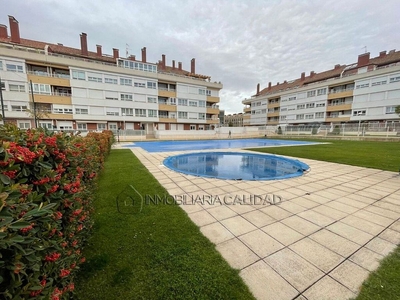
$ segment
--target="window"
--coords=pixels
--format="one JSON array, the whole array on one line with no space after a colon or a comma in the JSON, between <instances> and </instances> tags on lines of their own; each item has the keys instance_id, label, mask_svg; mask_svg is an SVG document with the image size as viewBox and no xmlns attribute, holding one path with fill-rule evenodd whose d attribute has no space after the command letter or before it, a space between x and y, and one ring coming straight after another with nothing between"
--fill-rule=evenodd
<instances>
[{"instance_id":1,"label":"window","mask_svg":"<svg viewBox=\"0 0 400 300\"><path fill-rule=\"evenodd\" d=\"M188 116L187 112L178 112L178 118L183 119L187 119L188 117Z\"/></svg>"},{"instance_id":2,"label":"window","mask_svg":"<svg viewBox=\"0 0 400 300\"><path fill-rule=\"evenodd\" d=\"M157 110L155 110L149 109L148 112L148 117L158 117L157 114Z\"/></svg>"},{"instance_id":3,"label":"window","mask_svg":"<svg viewBox=\"0 0 400 300\"><path fill-rule=\"evenodd\" d=\"M397 77L391 77L389 81L391 83L400 81L400 76L395 76Z\"/></svg>"},{"instance_id":4,"label":"window","mask_svg":"<svg viewBox=\"0 0 400 300\"><path fill-rule=\"evenodd\" d=\"M80 108L76 108L75 111L76 114L88 114L88 109Z\"/></svg>"},{"instance_id":5,"label":"window","mask_svg":"<svg viewBox=\"0 0 400 300\"><path fill-rule=\"evenodd\" d=\"M318 97L320 95L325 95L327 90L326 88L321 88L323 89L318 89L317 92Z\"/></svg>"},{"instance_id":6,"label":"window","mask_svg":"<svg viewBox=\"0 0 400 300\"><path fill-rule=\"evenodd\" d=\"M82 80L86 80L86 77L85 72L81 71L79 71L73 70L72 73L72 77L73 79Z\"/></svg>"},{"instance_id":7,"label":"window","mask_svg":"<svg viewBox=\"0 0 400 300\"><path fill-rule=\"evenodd\" d=\"M100 82L101 84L102 80L102 77L97 77L100 75L96 76L93 76L95 75L89 76L88 74L88 81L96 82Z\"/></svg>"},{"instance_id":8,"label":"window","mask_svg":"<svg viewBox=\"0 0 400 300\"><path fill-rule=\"evenodd\" d=\"M314 97L316 95L316 91L314 90L312 91L308 91L307 93L307 97Z\"/></svg>"},{"instance_id":9,"label":"window","mask_svg":"<svg viewBox=\"0 0 400 300\"><path fill-rule=\"evenodd\" d=\"M287 107L283 107L285 108L281 108L280 111L282 112L287 111Z\"/></svg>"},{"instance_id":10,"label":"window","mask_svg":"<svg viewBox=\"0 0 400 300\"><path fill-rule=\"evenodd\" d=\"M356 85L356 89L365 88L369 87L369 83L365 83L367 84L362 84Z\"/></svg>"},{"instance_id":11,"label":"window","mask_svg":"<svg viewBox=\"0 0 400 300\"><path fill-rule=\"evenodd\" d=\"M199 94L201 95L205 95L206 94L206 90L204 89L199 89Z\"/></svg>"},{"instance_id":12,"label":"window","mask_svg":"<svg viewBox=\"0 0 400 300\"><path fill-rule=\"evenodd\" d=\"M301 115L296 115L296 120L303 120L304 118L304 114L299 114Z\"/></svg>"},{"instance_id":13,"label":"window","mask_svg":"<svg viewBox=\"0 0 400 300\"><path fill-rule=\"evenodd\" d=\"M106 124L104 123L98 123L97 126L97 130L101 131L106 130Z\"/></svg>"},{"instance_id":14,"label":"window","mask_svg":"<svg viewBox=\"0 0 400 300\"><path fill-rule=\"evenodd\" d=\"M289 97L288 100L291 101L296 100L296 96L292 96L294 97Z\"/></svg>"},{"instance_id":15,"label":"window","mask_svg":"<svg viewBox=\"0 0 400 300\"><path fill-rule=\"evenodd\" d=\"M50 121L49 123L45 122L47 123L41 122L39 123L39 127L43 128L52 129L53 129L53 125Z\"/></svg>"},{"instance_id":16,"label":"window","mask_svg":"<svg viewBox=\"0 0 400 300\"><path fill-rule=\"evenodd\" d=\"M3 63L0 59L0 70L3 70Z\"/></svg>"},{"instance_id":17,"label":"window","mask_svg":"<svg viewBox=\"0 0 400 300\"><path fill-rule=\"evenodd\" d=\"M109 78L105 77L105 83L112 84L118 84L118 80L115 78ZM98 125L100 125L99 123ZM101 125L103 125L102 123Z\"/></svg>"},{"instance_id":18,"label":"window","mask_svg":"<svg viewBox=\"0 0 400 300\"><path fill-rule=\"evenodd\" d=\"M188 100L186 99L184 99L178 98L178 105L187 106L188 104Z\"/></svg>"},{"instance_id":19,"label":"window","mask_svg":"<svg viewBox=\"0 0 400 300\"><path fill-rule=\"evenodd\" d=\"M196 125L190 125L190 130L196 130Z\"/></svg>"},{"instance_id":20,"label":"window","mask_svg":"<svg viewBox=\"0 0 400 300\"><path fill-rule=\"evenodd\" d=\"M13 84L9 84L9 89L10 91L19 92L25 92L25 85L19 85Z\"/></svg>"},{"instance_id":21,"label":"window","mask_svg":"<svg viewBox=\"0 0 400 300\"><path fill-rule=\"evenodd\" d=\"M305 104L299 104L301 105L297 105L297 109L299 110L300 109L304 109L305 108Z\"/></svg>"},{"instance_id":22,"label":"window","mask_svg":"<svg viewBox=\"0 0 400 300\"><path fill-rule=\"evenodd\" d=\"M16 111L23 112L27 110L27 106L25 105L12 105L11 108L12 111Z\"/></svg>"},{"instance_id":23,"label":"window","mask_svg":"<svg viewBox=\"0 0 400 300\"><path fill-rule=\"evenodd\" d=\"M31 128L31 124L32 123L28 122L19 121L18 123L18 127L21 129L29 129Z\"/></svg>"},{"instance_id":24,"label":"window","mask_svg":"<svg viewBox=\"0 0 400 300\"><path fill-rule=\"evenodd\" d=\"M157 98L153 97L148 97L147 100L148 103L157 103Z\"/></svg>"},{"instance_id":25,"label":"window","mask_svg":"<svg viewBox=\"0 0 400 300\"><path fill-rule=\"evenodd\" d=\"M206 107L206 101L202 100L199 100L198 102L198 106L201 107Z\"/></svg>"},{"instance_id":26,"label":"window","mask_svg":"<svg viewBox=\"0 0 400 300\"><path fill-rule=\"evenodd\" d=\"M6 70L9 71L14 72L23 73L23 67L19 65L11 64L6 64Z\"/></svg>"},{"instance_id":27,"label":"window","mask_svg":"<svg viewBox=\"0 0 400 300\"><path fill-rule=\"evenodd\" d=\"M146 88L144 87L146 87L145 83L135 82L134 83L134 87Z\"/></svg>"},{"instance_id":28,"label":"window","mask_svg":"<svg viewBox=\"0 0 400 300\"><path fill-rule=\"evenodd\" d=\"M203 120L205 120L205 113L199 113L198 115L198 119Z\"/></svg>"},{"instance_id":29,"label":"window","mask_svg":"<svg viewBox=\"0 0 400 300\"><path fill-rule=\"evenodd\" d=\"M353 111L353 116L365 116L366 114L366 110L355 110L357 111Z\"/></svg>"},{"instance_id":30,"label":"window","mask_svg":"<svg viewBox=\"0 0 400 300\"><path fill-rule=\"evenodd\" d=\"M135 109L135 116L140 117L146 117L146 110L144 109Z\"/></svg>"},{"instance_id":31,"label":"window","mask_svg":"<svg viewBox=\"0 0 400 300\"><path fill-rule=\"evenodd\" d=\"M256 105L257 106L261 106L261 102L257 102Z\"/></svg>"},{"instance_id":32,"label":"window","mask_svg":"<svg viewBox=\"0 0 400 300\"><path fill-rule=\"evenodd\" d=\"M129 116L133 116L134 115L133 108L121 108L121 115Z\"/></svg>"},{"instance_id":33,"label":"window","mask_svg":"<svg viewBox=\"0 0 400 300\"><path fill-rule=\"evenodd\" d=\"M172 105L176 105L176 98L170 97L172 98L169 98L170 103L168 104Z\"/></svg>"},{"instance_id":34,"label":"window","mask_svg":"<svg viewBox=\"0 0 400 300\"><path fill-rule=\"evenodd\" d=\"M120 67L138 70L143 71L152 72L156 73L157 71L157 66L155 65L148 64L136 62L128 60L124 60L120 59L119 61L118 59L118 66Z\"/></svg>"},{"instance_id":35,"label":"window","mask_svg":"<svg viewBox=\"0 0 400 300\"><path fill-rule=\"evenodd\" d=\"M316 120L318 118L324 118L325 112L317 112L316 114L315 112L315 116Z\"/></svg>"},{"instance_id":36,"label":"window","mask_svg":"<svg viewBox=\"0 0 400 300\"><path fill-rule=\"evenodd\" d=\"M197 107L197 101L189 101L189 106L196 107Z\"/></svg>"},{"instance_id":37,"label":"window","mask_svg":"<svg viewBox=\"0 0 400 300\"><path fill-rule=\"evenodd\" d=\"M1 82L1 90L5 90L5 83L3 82Z\"/></svg>"},{"instance_id":38,"label":"window","mask_svg":"<svg viewBox=\"0 0 400 300\"><path fill-rule=\"evenodd\" d=\"M152 89L157 89L157 84L158 83L154 82L149 81L148 83L147 81L147 88Z\"/></svg>"},{"instance_id":39,"label":"window","mask_svg":"<svg viewBox=\"0 0 400 300\"><path fill-rule=\"evenodd\" d=\"M314 114L306 114L305 117L305 119L313 119L314 118Z\"/></svg>"},{"instance_id":40,"label":"window","mask_svg":"<svg viewBox=\"0 0 400 300\"><path fill-rule=\"evenodd\" d=\"M121 101L133 101L133 95L131 94L123 94L119 95L121 96Z\"/></svg>"},{"instance_id":41,"label":"window","mask_svg":"<svg viewBox=\"0 0 400 300\"><path fill-rule=\"evenodd\" d=\"M77 123L77 129L80 130L87 130L87 124L85 123Z\"/></svg>"},{"instance_id":42,"label":"window","mask_svg":"<svg viewBox=\"0 0 400 300\"><path fill-rule=\"evenodd\" d=\"M396 106L388 106L390 107L386 107L386 114L394 114L395 112Z\"/></svg>"},{"instance_id":43,"label":"window","mask_svg":"<svg viewBox=\"0 0 400 300\"><path fill-rule=\"evenodd\" d=\"M108 100L118 100L118 98L110 96L107 97L106 95L105 99Z\"/></svg>"},{"instance_id":44,"label":"window","mask_svg":"<svg viewBox=\"0 0 400 300\"><path fill-rule=\"evenodd\" d=\"M335 106L337 105L341 105L345 104L345 100L343 99L336 99L331 101L330 105Z\"/></svg>"},{"instance_id":45,"label":"window","mask_svg":"<svg viewBox=\"0 0 400 300\"><path fill-rule=\"evenodd\" d=\"M34 83L33 86L33 92L35 93L42 94L46 94L50 95L51 93L50 85L48 84L38 84Z\"/></svg>"},{"instance_id":46,"label":"window","mask_svg":"<svg viewBox=\"0 0 400 300\"><path fill-rule=\"evenodd\" d=\"M117 130L117 125L115 124L110 124L108 125L109 129L110 130Z\"/></svg>"},{"instance_id":47,"label":"window","mask_svg":"<svg viewBox=\"0 0 400 300\"><path fill-rule=\"evenodd\" d=\"M108 111L107 110L106 115L113 116L119 116L119 112L113 111Z\"/></svg>"},{"instance_id":48,"label":"window","mask_svg":"<svg viewBox=\"0 0 400 300\"><path fill-rule=\"evenodd\" d=\"M317 102L316 107L325 107L325 103L318 103Z\"/></svg>"},{"instance_id":49,"label":"window","mask_svg":"<svg viewBox=\"0 0 400 300\"><path fill-rule=\"evenodd\" d=\"M53 108L53 113L64 114L72 114L72 108Z\"/></svg>"},{"instance_id":50,"label":"window","mask_svg":"<svg viewBox=\"0 0 400 300\"><path fill-rule=\"evenodd\" d=\"M315 107L315 103L307 103L306 106L306 108L314 108Z\"/></svg>"},{"instance_id":51,"label":"window","mask_svg":"<svg viewBox=\"0 0 400 300\"><path fill-rule=\"evenodd\" d=\"M206 90L206 94L207 96L211 96L211 90Z\"/></svg>"},{"instance_id":52,"label":"window","mask_svg":"<svg viewBox=\"0 0 400 300\"><path fill-rule=\"evenodd\" d=\"M285 121L287 116L280 116L280 120Z\"/></svg>"},{"instance_id":53,"label":"window","mask_svg":"<svg viewBox=\"0 0 400 300\"><path fill-rule=\"evenodd\" d=\"M370 85L372 86L375 86L387 84L387 80L383 80L385 81L380 81L374 82Z\"/></svg>"},{"instance_id":54,"label":"window","mask_svg":"<svg viewBox=\"0 0 400 300\"><path fill-rule=\"evenodd\" d=\"M132 79L126 78L120 78L120 85L131 86L132 86Z\"/></svg>"}]
</instances>

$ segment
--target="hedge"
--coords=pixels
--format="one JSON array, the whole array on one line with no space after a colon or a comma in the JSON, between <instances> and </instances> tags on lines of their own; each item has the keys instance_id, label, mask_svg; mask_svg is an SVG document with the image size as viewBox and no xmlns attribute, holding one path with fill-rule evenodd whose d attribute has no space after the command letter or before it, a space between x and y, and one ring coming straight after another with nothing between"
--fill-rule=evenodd
<instances>
[{"instance_id":1,"label":"hedge","mask_svg":"<svg viewBox=\"0 0 400 300\"><path fill-rule=\"evenodd\" d=\"M99 133L90 133L85 137L64 133L54 133L40 129L23 131L12 125L0 126L0 299L70 299L74 289L74 276L80 265L86 260L82 255L82 248L90 235L92 226L91 214L93 213L92 198L96 177L103 167L103 163L111 148L113 136L109 130Z\"/></svg>"}]
</instances>

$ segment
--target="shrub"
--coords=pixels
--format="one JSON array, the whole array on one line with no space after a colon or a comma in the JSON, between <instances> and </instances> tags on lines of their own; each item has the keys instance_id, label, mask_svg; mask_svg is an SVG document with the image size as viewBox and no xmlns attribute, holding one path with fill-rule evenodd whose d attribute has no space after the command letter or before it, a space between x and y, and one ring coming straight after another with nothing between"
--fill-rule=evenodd
<instances>
[{"instance_id":1,"label":"shrub","mask_svg":"<svg viewBox=\"0 0 400 300\"><path fill-rule=\"evenodd\" d=\"M282 130L281 126L278 126L278 129L277 134L282 135Z\"/></svg>"},{"instance_id":2,"label":"shrub","mask_svg":"<svg viewBox=\"0 0 400 300\"><path fill-rule=\"evenodd\" d=\"M110 150L112 138L112 132L91 133L85 138L64 133L53 134L40 129L23 131L11 125L6 125L0 128L0 299L55 299L69 298L74 288L73 278L76 271L84 260L81 250L90 235L93 191L97 174L102 169L104 160Z\"/></svg>"}]
</instances>

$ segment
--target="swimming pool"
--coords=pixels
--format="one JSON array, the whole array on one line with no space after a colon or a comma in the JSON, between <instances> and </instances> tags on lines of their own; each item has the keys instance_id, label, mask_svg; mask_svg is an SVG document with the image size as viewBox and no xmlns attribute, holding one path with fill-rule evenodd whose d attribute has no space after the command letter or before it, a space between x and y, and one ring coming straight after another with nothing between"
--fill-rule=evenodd
<instances>
[{"instance_id":1,"label":"swimming pool","mask_svg":"<svg viewBox=\"0 0 400 300\"><path fill-rule=\"evenodd\" d=\"M301 176L305 171L309 170L309 166L301 161L274 155L256 154L240 152L203 152L199 153L193 153L171 156L165 159L163 163L167 167L178 172L190 175L213 178L236 180L266 180L283 179Z\"/></svg>"},{"instance_id":2,"label":"swimming pool","mask_svg":"<svg viewBox=\"0 0 400 300\"><path fill-rule=\"evenodd\" d=\"M165 141L143 142L137 142L121 146L130 148L135 147L140 147L149 152L168 152L175 151L196 150L219 149L225 149L234 148L232 149L242 148L261 147L282 146L305 145L317 144L318 143L300 141L286 140L262 139L226 139L224 140L207 140L185 141Z\"/></svg>"}]
</instances>

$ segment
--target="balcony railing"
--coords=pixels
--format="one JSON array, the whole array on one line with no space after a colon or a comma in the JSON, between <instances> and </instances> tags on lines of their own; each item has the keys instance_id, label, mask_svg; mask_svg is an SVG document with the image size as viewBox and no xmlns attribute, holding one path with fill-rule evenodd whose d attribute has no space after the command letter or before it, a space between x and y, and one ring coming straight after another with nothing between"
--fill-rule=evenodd
<instances>
[{"instance_id":1,"label":"balcony railing","mask_svg":"<svg viewBox=\"0 0 400 300\"><path fill-rule=\"evenodd\" d=\"M49 73L41 71L29 71L26 73L33 75L41 76L46 77L52 77L57 78L70 79L70 75L69 74L55 73Z\"/></svg>"},{"instance_id":2,"label":"balcony railing","mask_svg":"<svg viewBox=\"0 0 400 300\"><path fill-rule=\"evenodd\" d=\"M175 92L176 90L177 89L173 88L159 87L161 86L158 87L159 90L168 91Z\"/></svg>"},{"instance_id":3,"label":"balcony railing","mask_svg":"<svg viewBox=\"0 0 400 300\"><path fill-rule=\"evenodd\" d=\"M67 97L71 97L72 95L71 93L61 92L57 92L45 93L41 93L36 91L32 92L36 95L40 95L55 96ZM30 91L29 92L30 94Z\"/></svg>"},{"instance_id":4,"label":"balcony railing","mask_svg":"<svg viewBox=\"0 0 400 300\"><path fill-rule=\"evenodd\" d=\"M341 93L342 92L350 91L354 90L354 86L353 88L339 89L335 90L331 90L330 89L329 94Z\"/></svg>"}]
</instances>

